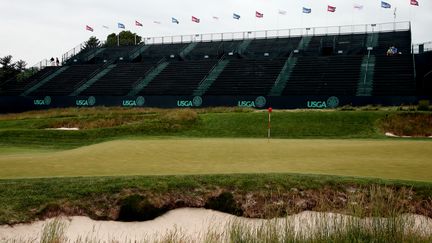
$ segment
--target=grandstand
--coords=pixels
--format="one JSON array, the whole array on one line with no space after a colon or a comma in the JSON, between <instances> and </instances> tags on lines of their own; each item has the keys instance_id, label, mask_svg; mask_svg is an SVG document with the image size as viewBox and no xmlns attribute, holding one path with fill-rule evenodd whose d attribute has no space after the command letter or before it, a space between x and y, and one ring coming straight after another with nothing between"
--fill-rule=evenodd
<instances>
[{"instance_id":1,"label":"grandstand","mask_svg":"<svg viewBox=\"0 0 432 243\"><path fill-rule=\"evenodd\" d=\"M27 104L25 109L33 109L37 107L60 107L78 105L122 105L124 100L142 100L139 105L144 106L177 107L180 101L190 101L187 106L237 106L242 101L249 101L248 106L262 108L269 106L277 108L300 108L309 107L310 101L316 101L324 104L321 108L347 104L352 105L361 105L382 103L392 105L415 103L420 95L431 95L426 90L420 89L416 83L416 59L412 50L410 23L398 23L285 30L187 36L179 40L174 38L145 38L143 43L136 46L103 47L88 49L75 49L63 56L63 67L43 67L33 76L22 82L10 80L0 85L0 98L10 101L19 100L19 104ZM396 46L401 54L386 57L386 51L391 46ZM426 80L421 83L421 87L430 87L432 82ZM34 102L47 98L50 102ZM76 102L89 99L93 102ZM427 75L427 70L422 69L423 75ZM333 100L332 104L328 104L329 97Z\"/></svg>"}]
</instances>

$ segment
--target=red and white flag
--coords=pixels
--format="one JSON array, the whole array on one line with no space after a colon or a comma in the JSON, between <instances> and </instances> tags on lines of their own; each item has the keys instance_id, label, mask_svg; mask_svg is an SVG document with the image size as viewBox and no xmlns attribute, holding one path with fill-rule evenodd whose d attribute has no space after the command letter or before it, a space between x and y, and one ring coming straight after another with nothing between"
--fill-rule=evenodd
<instances>
[{"instance_id":1,"label":"red and white flag","mask_svg":"<svg viewBox=\"0 0 432 243\"><path fill-rule=\"evenodd\" d=\"M161 24L161 22L159 21L153 21L154 24Z\"/></svg>"},{"instance_id":2,"label":"red and white flag","mask_svg":"<svg viewBox=\"0 0 432 243\"><path fill-rule=\"evenodd\" d=\"M215 20L219 20L219 17L215 16L213 16L214 21Z\"/></svg>"},{"instance_id":3,"label":"red and white flag","mask_svg":"<svg viewBox=\"0 0 432 243\"><path fill-rule=\"evenodd\" d=\"M93 32L95 30L93 28L87 25L86 26L86 30L89 31Z\"/></svg>"},{"instance_id":4,"label":"red and white flag","mask_svg":"<svg viewBox=\"0 0 432 243\"><path fill-rule=\"evenodd\" d=\"M327 11L330 12L335 12L336 11L336 7L328 5Z\"/></svg>"},{"instance_id":5,"label":"red and white flag","mask_svg":"<svg viewBox=\"0 0 432 243\"><path fill-rule=\"evenodd\" d=\"M419 6L419 2L416 0L410 0L410 4L415 6Z\"/></svg>"},{"instance_id":6,"label":"red and white flag","mask_svg":"<svg viewBox=\"0 0 432 243\"><path fill-rule=\"evenodd\" d=\"M264 14L257 11L256 12L256 17L259 18L263 18L264 16Z\"/></svg>"},{"instance_id":7,"label":"red and white flag","mask_svg":"<svg viewBox=\"0 0 432 243\"><path fill-rule=\"evenodd\" d=\"M141 27L143 26L142 23L138 22L140 21L135 21L135 25Z\"/></svg>"},{"instance_id":8,"label":"red and white flag","mask_svg":"<svg viewBox=\"0 0 432 243\"><path fill-rule=\"evenodd\" d=\"M200 19L194 16L192 16L192 21L198 23L200 23Z\"/></svg>"}]
</instances>

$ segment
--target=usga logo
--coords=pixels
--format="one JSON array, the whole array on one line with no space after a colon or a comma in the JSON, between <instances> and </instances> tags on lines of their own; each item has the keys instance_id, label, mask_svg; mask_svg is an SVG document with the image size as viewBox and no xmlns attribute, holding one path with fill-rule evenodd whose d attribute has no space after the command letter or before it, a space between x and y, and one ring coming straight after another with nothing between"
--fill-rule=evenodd
<instances>
[{"instance_id":1,"label":"usga logo","mask_svg":"<svg viewBox=\"0 0 432 243\"><path fill-rule=\"evenodd\" d=\"M80 99L76 100L76 105L79 106L92 106L96 104L96 100L95 97L91 96L87 99Z\"/></svg>"},{"instance_id":2,"label":"usga logo","mask_svg":"<svg viewBox=\"0 0 432 243\"><path fill-rule=\"evenodd\" d=\"M310 108L319 109L330 108L334 108L338 107L339 103L339 99L337 97L333 96L329 98L328 97L327 101L307 101L307 107Z\"/></svg>"},{"instance_id":3,"label":"usga logo","mask_svg":"<svg viewBox=\"0 0 432 243\"><path fill-rule=\"evenodd\" d=\"M256 107L261 108L265 106L266 105L266 101L265 97L261 96L259 96L253 101L238 101L238 107Z\"/></svg>"},{"instance_id":4,"label":"usga logo","mask_svg":"<svg viewBox=\"0 0 432 243\"><path fill-rule=\"evenodd\" d=\"M126 107L130 107L143 106L145 103L145 98L141 96L138 97L134 100L123 100L122 102L122 106Z\"/></svg>"},{"instance_id":5,"label":"usga logo","mask_svg":"<svg viewBox=\"0 0 432 243\"><path fill-rule=\"evenodd\" d=\"M49 96L45 96L44 99L37 99L33 100L34 105L39 106L47 106L51 104L51 97Z\"/></svg>"},{"instance_id":6,"label":"usga logo","mask_svg":"<svg viewBox=\"0 0 432 243\"><path fill-rule=\"evenodd\" d=\"M190 100L177 100L177 106L180 107L198 107L202 105L202 98L199 96L195 96L192 101Z\"/></svg>"}]
</instances>

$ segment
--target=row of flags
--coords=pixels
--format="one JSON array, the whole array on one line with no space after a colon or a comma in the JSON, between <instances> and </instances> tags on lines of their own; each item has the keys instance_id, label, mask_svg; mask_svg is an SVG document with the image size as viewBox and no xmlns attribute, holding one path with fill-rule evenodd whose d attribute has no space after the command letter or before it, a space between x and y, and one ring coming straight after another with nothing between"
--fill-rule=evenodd
<instances>
[{"instance_id":1,"label":"row of flags","mask_svg":"<svg viewBox=\"0 0 432 243\"><path fill-rule=\"evenodd\" d=\"M389 9L392 8L391 4L387 2L383 1L381 1L381 8ZM313 13L312 12L312 8L303 7L302 9L302 13L309 14ZM336 12L336 7L334 6L328 5L327 8L327 12ZM410 5L416 6L420 6L418 0L410 0ZM264 18L264 14L258 11L255 12L255 17L258 18ZM353 7L354 9L361 10L363 9L363 5L358 4L354 4ZM201 19L195 16L192 16L191 20L196 23L200 23ZM241 17L242 16L236 13L233 13L232 17L236 20L240 20ZM173 17L172 16L171 21L171 22L175 24L180 24L179 20ZM278 10L278 14L282 15L286 15L288 11L282 10ZM93 32L95 28L93 28L88 25L86 25L86 30L89 31ZM122 23L118 23L118 28L121 29L125 29L125 25ZM143 27L143 24L138 21L135 21L135 26L142 27ZM213 15L213 19L218 20L219 20L219 17ZM161 24L161 22L159 21L153 21L153 23L157 24ZM103 28L109 29L109 27L104 25Z\"/></svg>"}]
</instances>

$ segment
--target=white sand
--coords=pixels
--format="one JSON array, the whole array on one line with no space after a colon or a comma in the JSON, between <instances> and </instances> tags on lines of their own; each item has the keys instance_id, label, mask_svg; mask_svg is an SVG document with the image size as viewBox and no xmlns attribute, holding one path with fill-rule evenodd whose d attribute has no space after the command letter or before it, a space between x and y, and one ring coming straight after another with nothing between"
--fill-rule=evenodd
<instances>
[{"instance_id":1,"label":"white sand","mask_svg":"<svg viewBox=\"0 0 432 243\"><path fill-rule=\"evenodd\" d=\"M259 227L270 222L269 220L244 218L214 211L204 209L183 208L170 211L162 216L150 221L142 222L95 221L85 217L64 217L59 219L66 225L66 239L70 242L84 241L103 242L122 242L138 240L139 242L144 241L156 241L165 238L168 234L179 233L178 235L185 237L185 242L202 242L205 237L210 231L222 236L229 229L230 223L245 225L252 227ZM302 234L310 234L322 228L324 221L327 222L326 229L328 231L334 230L333 226L351 220L356 220L364 224L370 223L374 220L386 220L384 219L359 219L349 216L331 213L303 212L302 213L284 218L275 219L271 221L273 225L277 225L282 229L287 226L287 219L290 229L294 232ZM40 237L45 224L53 221L53 218L48 220L35 222L30 224L20 224L12 227L8 226L0 226L0 242L15 240L19 242L39 242ZM432 234L432 219L418 215L402 215L407 219L413 222L406 230L415 229L428 234Z\"/></svg>"},{"instance_id":2,"label":"white sand","mask_svg":"<svg viewBox=\"0 0 432 243\"><path fill-rule=\"evenodd\" d=\"M78 128L71 128L62 127L58 128L49 128L45 130L52 130L67 131L77 131L80 129Z\"/></svg>"}]
</instances>

